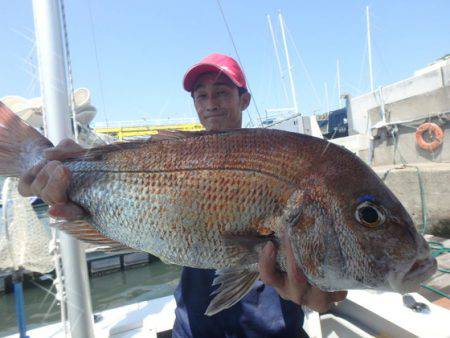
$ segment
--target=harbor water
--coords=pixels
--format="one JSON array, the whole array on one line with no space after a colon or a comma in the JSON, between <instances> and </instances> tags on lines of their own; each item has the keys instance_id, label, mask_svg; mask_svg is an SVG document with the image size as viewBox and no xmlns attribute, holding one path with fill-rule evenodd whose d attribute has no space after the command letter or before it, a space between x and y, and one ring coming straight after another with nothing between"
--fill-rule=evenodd
<instances>
[{"instance_id":1,"label":"harbor water","mask_svg":"<svg viewBox=\"0 0 450 338\"><path fill-rule=\"evenodd\" d=\"M147 265L136 267L123 271L118 271L100 276L90 278L91 295L94 313L138 302L154 299L172 294L178 282L181 271L180 266L170 265L157 261ZM27 330L60 321L60 307L54 296L49 291L54 294L56 289L51 286L51 281L35 281L27 284L24 290ZM0 312L2 319L0 323L0 338L18 332L15 313L14 296L11 292L7 294L0 294Z\"/></svg>"}]
</instances>

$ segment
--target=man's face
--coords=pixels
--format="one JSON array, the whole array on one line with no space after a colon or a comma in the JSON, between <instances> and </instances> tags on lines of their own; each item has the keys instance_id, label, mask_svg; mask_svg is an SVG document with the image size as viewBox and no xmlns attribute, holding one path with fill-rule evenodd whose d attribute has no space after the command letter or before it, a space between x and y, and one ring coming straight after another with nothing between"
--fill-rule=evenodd
<instances>
[{"instance_id":1,"label":"man's face","mask_svg":"<svg viewBox=\"0 0 450 338\"><path fill-rule=\"evenodd\" d=\"M200 121L206 130L220 130L241 128L242 122L242 111L248 107L250 100L250 94L246 93L239 95L238 87L224 74L216 73L206 73L199 76L194 87L193 96L195 108L198 114Z\"/></svg>"}]
</instances>

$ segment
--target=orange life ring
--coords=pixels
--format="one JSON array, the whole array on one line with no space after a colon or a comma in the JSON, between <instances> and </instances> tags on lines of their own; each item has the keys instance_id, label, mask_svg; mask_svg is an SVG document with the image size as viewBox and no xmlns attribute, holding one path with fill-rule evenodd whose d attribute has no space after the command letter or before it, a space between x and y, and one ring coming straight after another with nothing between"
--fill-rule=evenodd
<instances>
[{"instance_id":1,"label":"orange life ring","mask_svg":"<svg viewBox=\"0 0 450 338\"><path fill-rule=\"evenodd\" d=\"M444 136L443 130L435 123L424 123L418 127L415 134L416 142L420 148L431 152L438 148L442 144ZM432 142L426 141L423 136L427 131L431 134L433 134L433 138Z\"/></svg>"}]
</instances>

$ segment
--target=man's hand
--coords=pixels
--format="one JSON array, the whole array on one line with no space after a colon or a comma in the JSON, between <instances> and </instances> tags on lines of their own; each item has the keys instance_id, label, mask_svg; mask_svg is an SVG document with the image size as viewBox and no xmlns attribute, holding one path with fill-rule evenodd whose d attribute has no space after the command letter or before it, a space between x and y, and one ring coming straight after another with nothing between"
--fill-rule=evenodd
<instances>
[{"instance_id":1,"label":"man's hand","mask_svg":"<svg viewBox=\"0 0 450 338\"><path fill-rule=\"evenodd\" d=\"M286 252L287 273L283 273L276 269L276 248L272 242L268 242L265 246L260 256L259 262L260 278L265 284L273 286L278 293L283 299L290 300L299 305L304 305L315 311L322 312L327 311L330 307L332 303L341 301L346 299L347 291L329 292L325 292L309 284L305 276L298 267L296 263L290 242L286 235L284 241Z\"/></svg>"},{"instance_id":2,"label":"man's hand","mask_svg":"<svg viewBox=\"0 0 450 338\"><path fill-rule=\"evenodd\" d=\"M70 139L65 139L59 143L56 147L47 149L44 152L45 161L39 163L22 175L19 182L19 193L23 196L37 196L50 205L49 213L51 217L72 220L80 219L86 216L86 212L79 206L69 201L67 197L67 190L69 186L71 178L71 171L59 161L63 159L67 153L84 149Z\"/></svg>"}]
</instances>

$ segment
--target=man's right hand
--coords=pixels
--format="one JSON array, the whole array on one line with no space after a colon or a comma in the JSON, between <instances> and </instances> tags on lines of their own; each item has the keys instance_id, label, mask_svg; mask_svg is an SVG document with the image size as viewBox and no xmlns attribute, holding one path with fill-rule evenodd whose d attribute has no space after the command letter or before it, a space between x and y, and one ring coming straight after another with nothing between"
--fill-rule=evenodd
<instances>
[{"instance_id":1,"label":"man's right hand","mask_svg":"<svg viewBox=\"0 0 450 338\"><path fill-rule=\"evenodd\" d=\"M19 183L19 193L23 196L37 196L50 205L49 212L50 216L59 219L75 220L84 218L87 214L81 207L69 201L67 196L67 192L71 179L71 173L69 169L60 162L69 153L79 151L84 149L70 139L65 139L59 143L56 147L47 149L44 152L45 161L40 162L21 176Z\"/></svg>"}]
</instances>

